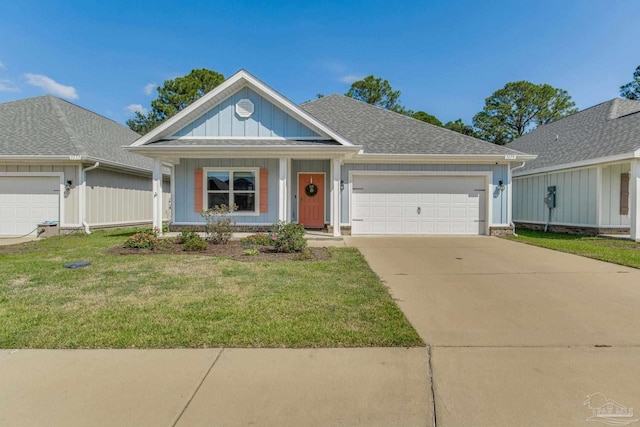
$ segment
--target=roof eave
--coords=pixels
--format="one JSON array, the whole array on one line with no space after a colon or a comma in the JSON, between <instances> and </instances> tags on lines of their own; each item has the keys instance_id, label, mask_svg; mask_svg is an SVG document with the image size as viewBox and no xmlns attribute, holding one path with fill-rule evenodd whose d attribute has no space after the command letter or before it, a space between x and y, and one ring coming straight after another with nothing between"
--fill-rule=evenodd
<instances>
[{"instance_id":1,"label":"roof eave","mask_svg":"<svg viewBox=\"0 0 640 427\"><path fill-rule=\"evenodd\" d=\"M532 169L513 173L514 177L539 174L549 172L553 172L566 169L573 169L597 165L599 164L614 163L626 160L631 160L640 158L640 150L638 150L633 152L610 156L596 158L575 162L561 164L545 167Z\"/></svg>"},{"instance_id":2,"label":"roof eave","mask_svg":"<svg viewBox=\"0 0 640 427\"><path fill-rule=\"evenodd\" d=\"M239 157L254 157L258 158L281 157L296 157L331 158L335 157L348 158L354 156L361 150L362 146L338 146L324 147L283 145L259 146L221 146L193 145L187 146L179 145L150 146L132 146L124 147L127 151L148 157L169 159L188 158L209 157L213 156L226 158Z\"/></svg>"}]
</instances>

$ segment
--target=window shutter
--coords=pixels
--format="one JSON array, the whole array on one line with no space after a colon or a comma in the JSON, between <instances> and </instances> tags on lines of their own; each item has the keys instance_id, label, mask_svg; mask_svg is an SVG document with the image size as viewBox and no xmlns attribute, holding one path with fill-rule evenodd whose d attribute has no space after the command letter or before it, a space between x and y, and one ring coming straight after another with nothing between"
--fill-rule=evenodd
<instances>
[{"instance_id":1,"label":"window shutter","mask_svg":"<svg viewBox=\"0 0 640 427\"><path fill-rule=\"evenodd\" d=\"M203 174L203 169L196 169L194 176L194 212L203 212L203 187L204 183Z\"/></svg>"},{"instance_id":2,"label":"window shutter","mask_svg":"<svg viewBox=\"0 0 640 427\"><path fill-rule=\"evenodd\" d=\"M268 210L268 169L260 169L260 213L266 213Z\"/></svg>"},{"instance_id":3,"label":"window shutter","mask_svg":"<svg viewBox=\"0 0 640 427\"><path fill-rule=\"evenodd\" d=\"M629 180L630 176L629 173L622 173L620 176L620 215L629 215Z\"/></svg>"}]
</instances>

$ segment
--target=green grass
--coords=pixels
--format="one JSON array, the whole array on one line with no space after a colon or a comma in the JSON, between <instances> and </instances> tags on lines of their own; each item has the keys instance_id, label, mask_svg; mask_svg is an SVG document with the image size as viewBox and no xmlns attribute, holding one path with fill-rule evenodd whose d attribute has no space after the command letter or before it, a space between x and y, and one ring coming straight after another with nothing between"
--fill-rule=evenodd
<instances>
[{"instance_id":1,"label":"green grass","mask_svg":"<svg viewBox=\"0 0 640 427\"><path fill-rule=\"evenodd\" d=\"M593 237L587 237L557 233L545 233L540 231L524 230L517 230L518 237L510 237L509 239L547 248L569 253L636 268L640 268L640 243L627 240L620 240L607 238Z\"/></svg>"},{"instance_id":2,"label":"green grass","mask_svg":"<svg viewBox=\"0 0 640 427\"><path fill-rule=\"evenodd\" d=\"M411 346L422 345L422 341L357 250L348 248L331 249L331 260L307 262L241 262L199 255L118 255L104 253L105 249L120 245L131 232L116 231L106 232L99 231L89 235L62 236L16 246L0 248L0 348L134 348L215 347L305 347ZM90 261L93 265L80 269L65 269L61 265L75 261Z\"/></svg>"}]
</instances>

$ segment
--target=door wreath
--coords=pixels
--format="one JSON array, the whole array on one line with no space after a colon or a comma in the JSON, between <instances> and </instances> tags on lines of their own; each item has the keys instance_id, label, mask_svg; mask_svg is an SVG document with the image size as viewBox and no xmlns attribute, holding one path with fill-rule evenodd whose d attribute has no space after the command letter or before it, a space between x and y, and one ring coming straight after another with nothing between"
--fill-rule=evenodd
<instances>
[{"instance_id":1,"label":"door wreath","mask_svg":"<svg viewBox=\"0 0 640 427\"><path fill-rule=\"evenodd\" d=\"M318 191L318 189L316 185L312 183L309 183L305 188L305 194L309 197L313 197L317 195Z\"/></svg>"}]
</instances>

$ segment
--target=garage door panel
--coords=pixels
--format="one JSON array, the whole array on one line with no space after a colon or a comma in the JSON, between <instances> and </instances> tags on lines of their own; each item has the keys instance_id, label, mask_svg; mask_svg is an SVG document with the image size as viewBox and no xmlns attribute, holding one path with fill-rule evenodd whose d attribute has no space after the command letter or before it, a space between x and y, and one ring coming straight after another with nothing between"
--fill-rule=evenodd
<instances>
[{"instance_id":1,"label":"garage door panel","mask_svg":"<svg viewBox=\"0 0 640 427\"><path fill-rule=\"evenodd\" d=\"M352 234L484 234L484 177L440 176L407 176L403 175L371 176L354 176L352 199Z\"/></svg>"},{"instance_id":2,"label":"garage door panel","mask_svg":"<svg viewBox=\"0 0 640 427\"><path fill-rule=\"evenodd\" d=\"M18 236L32 232L39 223L46 221L59 221L60 178L43 176L2 176L0 180L0 235Z\"/></svg>"}]
</instances>

